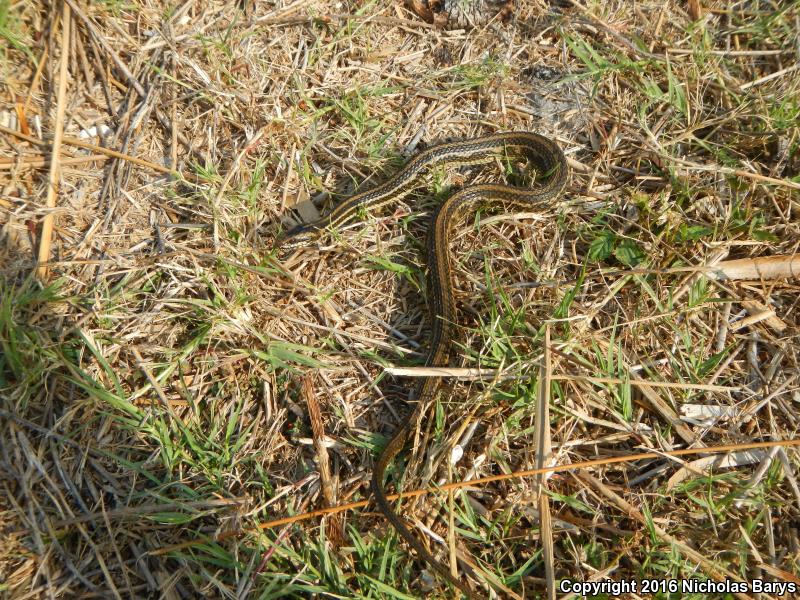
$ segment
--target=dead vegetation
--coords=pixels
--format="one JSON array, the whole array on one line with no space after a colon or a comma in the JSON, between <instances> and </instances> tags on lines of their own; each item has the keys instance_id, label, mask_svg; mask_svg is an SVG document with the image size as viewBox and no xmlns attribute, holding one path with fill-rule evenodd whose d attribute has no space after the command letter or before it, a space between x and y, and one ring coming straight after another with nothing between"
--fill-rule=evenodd
<instances>
[{"instance_id":1,"label":"dead vegetation","mask_svg":"<svg viewBox=\"0 0 800 600\"><path fill-rule=\"evenodd\" d=\"M418 443L394 469L405 490L587 459L797 437L798 423L798 258L800 198L800 5L796 2L522 2L464 30L431 26L398 2L157 2L114 0L60 4L0 1L0 345L0 590L9 598L136 597L444 597L451 593L438 584L371 508L259 530L268 519L366 498L373 459L404 413L411 378L391 376L386 368L419 365L427 348L423 242L429 212L456 185L508 177L503 166L434 174L428 191L343 230L332 245L277 261L274 241L293 221L310 219L348 194L389 178L411 153L434 142L502 130L531 129L557 138L570 159L573 174L565 195L546 212L478 216L451 245L457 259L462 365L420 427ZM456 562L485 596L552 597L559 579L730 578L797 582L800 575L798 451L774 448L681 458L663 457L506 481L406 501L401 510L436 555Z\"/></svg>"}]
</instances>

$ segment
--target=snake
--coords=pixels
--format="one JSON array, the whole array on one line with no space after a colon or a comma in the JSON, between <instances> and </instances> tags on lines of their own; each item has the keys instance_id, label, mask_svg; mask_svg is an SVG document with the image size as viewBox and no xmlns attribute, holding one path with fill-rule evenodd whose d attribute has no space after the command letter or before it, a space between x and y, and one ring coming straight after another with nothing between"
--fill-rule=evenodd
<instances>
[{"instance_id":1,"label":"snake","mask_svg":"<svg viewBox=\"0 0 800 600\"><path fill-rule=\"evenodd\" d=\"M410 159L402 169L384 183L343 200L326 215L311 223L300 225L290 231L280 243L281 250L320 244L338 229L358 220L365 209L373 210L398 201L424 184L427 175L435 168L485 164L515 155L528 161L537 172L534 184L526 188L502 184L478 184L464 187L449 197L434 211L427 235L427 290L431 330L431 341L425 364L428 368L449 366L456 329L456 303L453 291L453 261L449 251L449 243L457 226L468 216L482 210L508 212L544 206L558 199L566 186L569 173L565 154L553 139L528 131L511 131L433 145ZM387 469L414 435L425 408L433 403L439 393L440 377L424 377L417 385L415 406L410 416L397 428L377 459L371 480L371 491L378 508L408 545L440 576L471 600L480 598L465 581L455 576L427 550L389 503L384 482Z\"/></svg>"}]
</instances>

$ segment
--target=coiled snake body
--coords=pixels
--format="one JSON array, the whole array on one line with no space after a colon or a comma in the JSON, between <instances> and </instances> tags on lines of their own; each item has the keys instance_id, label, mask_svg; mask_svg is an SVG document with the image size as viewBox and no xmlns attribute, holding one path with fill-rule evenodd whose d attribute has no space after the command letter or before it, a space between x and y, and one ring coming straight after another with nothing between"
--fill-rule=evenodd
<instances>
[{"instance_id":1,"label":"coiled snake body","mask_svg":"<svg viewBox=\"0 0 800 600\"><path fill-rule=\"evenodd\" d=\"M564 154L553 140L531 132L507 132L436 145L418 154L408 162L404 168L384 184L348 198L321 219L293 230L281 244L282 249L305 245L318 241L332 230L357 219L362 208L376 208L398 200L423 184L423 175L436 166L455 166L479 164L514 155L526 158L546 181L528 189L498 184L484 184L465 187L448 198L435 213L427 238L428 264L428 294L432 336L426 366L448 366L455 325L455 302L452 289L452 268L448 245L453 229L464 217L482 209L499 208L504 212L541 206L559 197L567 183L568 167ZM403 448L411 436L424 408L434 401L439 388L440 378L421 378L417 391L417 403L410 417L399 426L379 457L372 476L371 487L377 505L405 541L442 577L471 599L479 598L465 582L454 577L446 567L432 557L426 548L410 531L388 502L383 482L387 467Z\"/></svg>"}]
</instances>

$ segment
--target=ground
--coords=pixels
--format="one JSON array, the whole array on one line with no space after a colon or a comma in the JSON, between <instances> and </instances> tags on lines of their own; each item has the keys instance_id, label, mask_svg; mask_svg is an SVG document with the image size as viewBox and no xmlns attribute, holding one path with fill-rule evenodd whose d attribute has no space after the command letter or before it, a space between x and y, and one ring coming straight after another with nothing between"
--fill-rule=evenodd
<instances>
[{"instance_id":1,"label":"ground","mask_svg":"<svg viewBox=\"0 0 800 600\"><path fill-rule=\"evenodd\" d=\"M532 130L558 141L572 170L563 196L527 212L476 214L449 244L455 261L460 367L444 377L444 391L417 425L417 438L390 470L389 484L410 491L502 474L510 477L408 499L397 505L417 537L483 597L562 597L560 581L683 579L800 583L800 456L793 446L717 451L714 446L786 441L797 438L800 365L797 345L800 220L800 2L613 2L543 1L433 3L376 1L159 2L143 0L52 3L0 0L0 531L0 591L8 598L454 597L371 505L276 525L275 519L367 499L375 457L407 413L415 380L391 369L421 366L428 346L425 234L432 209L460 186L481 181L526 185L532 175L511 160L482 167L434 170L417 192L393 206L364 213L320 246L281 253L280 238L297 223L312 220L354 192L385 182L415 153L436 143L511 130ZM543 465L563 469L545 476L514 476ZM661 590L654 597L715 597Z\"/></svg>"}]
</instances>

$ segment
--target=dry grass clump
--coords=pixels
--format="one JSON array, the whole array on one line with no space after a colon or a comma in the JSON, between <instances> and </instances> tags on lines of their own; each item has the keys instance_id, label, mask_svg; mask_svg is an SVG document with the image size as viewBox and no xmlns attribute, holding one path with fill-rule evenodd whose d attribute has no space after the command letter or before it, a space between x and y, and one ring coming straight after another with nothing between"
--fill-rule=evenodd
<instances>
[{"instance_id":1,"label":"dry grass clump","mask_svg":"<svg viewBox=\"0 0 800 600\"><path fill-rule=\"evenodd\" d=\"M798 2L522 2L467 29L443 29L424 22L398 2L154 3L139 0L54 4L0 1L0 241L0 529L0 590L9 597L443 597L448 595L372 510L258 530L269 519L366 497L374 458L403 415L413 381L384 369L421 364L428 348L424 240L430 210L457 186L477 181L520 180L504 166L434 173L426 190L337 233L330 244L280 260L274 242L293 222L310 220L352 192L386 181L413 152L439 141L513 129L531 129L558 139L573 166L569 189L554 206L520 215L479 214L450 245L457 264L461 370L420 425L418 441L391 478L409 489L531 468L641 452L796 438L798 426L798 241L800 237ZM405 502L401 511L442 561L454 556L484 596L535 597L564 579L723 578L796 582L800 572L798 451L778 449L622 463L534 479L510 480ZM35 276L38 254L49 256L46 276ZM41 238L45 219L53 222L53 238ZM59 94L61 60L69 76ZM464 456L451 462L456 443Z\"/></svg>"}]
</instances>

